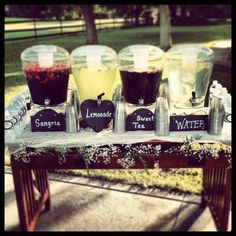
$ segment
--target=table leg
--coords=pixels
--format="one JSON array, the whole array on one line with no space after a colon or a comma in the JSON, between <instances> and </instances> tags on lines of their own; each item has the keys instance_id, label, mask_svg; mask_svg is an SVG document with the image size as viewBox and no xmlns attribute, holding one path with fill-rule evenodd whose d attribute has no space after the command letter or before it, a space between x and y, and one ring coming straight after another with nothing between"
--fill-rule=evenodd
<instances>
[{"instance_id":1,"label":"table leg","mask_svg":"<svg viewBox=\"0 0 236 236\"><path fill-rule=\"evenodd\" d=\"M203 169L203 188L201 196L201 201L200 208L204 209L206 207L207 203L205 199L206 191L207 191L206 189L208 178L208 174L206 169Z\"/></svg>"},{"instance_id":2,"label":"table leg","mask_svg":"<svg viewBox=\"0 0 236 236\"><path fill-rule=\"evenodd\" d=\"M46 170L37 169L39 170L35 170L36 176L36 182L38 187L41 194L41 202L43 199L43 205L45 205L45 210L48 211L51 209L50 191L49 190L48 173L48 171Z\"/></svg>"},{"instance_id":3,"label":"table leg","mask_svg":"<svg viewBox=\"0 0 236 236\"><path fill-rule=\"evenodd\" d=\"M22 231L34 231L43 206L45 206L46 211L50 210L51 206L49 187L48 179L47 170L20 169L17 164L13 159L12 162L12 171L15 191L19 217L20 225ZM38 192L37 196L35 195L35 191Z\"/></svg>"},{"instance_id":4,"label":"table leg","mask_svg":"<svg viewBox=\"0 0 236 236\"><path fill-rule=\"evenodd\" d=\"M18 212L20 224L22 231L29 231L30 226L29 215L29 211L27 206L26 193L25 191L23 178L22 174L23 170L20 170L12 168L13 179L14 183L16 198L18 208Z\"/></svg>"},{"instance_id":5,"label":"table leg","mask_svg":"<svg viewBox=\"0 0 236 236\"><path fill-rule=\"evenodd\" d=\"M50 192L48 178L48 172L46 169L44 173L46 184L46 188L48 191L48 196L46 201L45 202L45 207L46 211L49 211L51 209L51 205Z\"/></svg>"},{"instance_id":6,"label":"table leg","mask_svg":"<svg viewBox=\"0 0 236 236\"><path fill-rule=\"evenodd\" d=\"M229 215L230 211L231 199L231 169L227 169L226 172L226 183L224 187L224 200L222 216L221 223L221 230L223 231L227 231L228 227Z\"/></svg>"},{"instance_id":7,"label":"table leg","mask_svg":"<svg viewBox=\"0 0 236 236\"><path fill-rule=\"evenodd\" d=\"M223 168L214 168L214 170L212 169L208 169L204 170L203 175L203 186L204 188L202 198L202 204L203 206L207 203L210 209L218 230L221 231L227 231L228 227L229 214L230 210L231 198L231 169Z\"/></svg>"}]
</instances>

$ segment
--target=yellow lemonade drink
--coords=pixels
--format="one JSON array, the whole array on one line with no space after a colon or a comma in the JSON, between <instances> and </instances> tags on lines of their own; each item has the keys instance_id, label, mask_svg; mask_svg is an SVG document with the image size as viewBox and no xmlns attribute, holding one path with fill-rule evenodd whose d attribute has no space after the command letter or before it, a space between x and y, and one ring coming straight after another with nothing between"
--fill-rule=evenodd
<instances>
[{"instance_id":1,"label":"yellow lemonade drink","mask_svg":"<svg viewBox=\"0 0 236 236\"><path fill-rule=\"evenodd\" d=\"M102 99L112 100L112 98L117 82L117 56L116 52L112 49L106 46L100 45L87 45L85 46L81 46L75 49L71 53L71 66L74 79L77 88L78 96L81 103L85 100L90 99L96 100L99 94L105 93Z\"/></svg>"},{"instance_id":2,"label":"yellow lemonade drink","mask_svg":"<svg viewBox=\"0 0 236 236\"><path fill-rule=\"evenodd\" d=\"M106 67L98 69L96 68L90 68L86 67L82 68L78 65L73 65L72 67L72 71L74 79L77 89L78 95L80 102L82 102L87 99L96 99L98 95L99 95L104 92L105 94L102 99L106 99L111 100L113 95L116 77L117 69L116 67Z\"/></svg>"}]
</instances>

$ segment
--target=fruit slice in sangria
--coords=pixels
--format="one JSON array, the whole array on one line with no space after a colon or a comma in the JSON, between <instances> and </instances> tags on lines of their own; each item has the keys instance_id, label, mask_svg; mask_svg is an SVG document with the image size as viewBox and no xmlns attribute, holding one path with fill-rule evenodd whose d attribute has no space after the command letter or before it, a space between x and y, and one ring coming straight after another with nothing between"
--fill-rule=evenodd
<instances>
[{"instance_id":1,"label":"fruit slice in sangria","mask_svg":"<svg viewBox=\"0 0 236 236\"><path fill-rule=\"evenodd\" d=\"M49 105L57 105L66 102L69 76L69 67L65 65L57 63L54 63L52 67L44 68L46 67L41 67L37 64L29 64L24 66L23 68L29 88L31 95L33 103L40 105L45 105L45 99L49 99Z\"/></svg>"}]
</instances>

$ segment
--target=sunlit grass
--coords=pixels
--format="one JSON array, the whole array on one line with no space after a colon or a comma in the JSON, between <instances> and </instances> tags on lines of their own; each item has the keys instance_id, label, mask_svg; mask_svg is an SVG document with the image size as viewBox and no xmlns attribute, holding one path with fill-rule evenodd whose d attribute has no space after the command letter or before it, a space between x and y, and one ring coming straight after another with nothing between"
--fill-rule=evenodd
<instances>
[{"instance_id":1,"label":"sunlit grass","mask_svg":"<svg viewBox=\"0 0 236 236\"><path fill-rule=\"evenodd\" d=\"M198 194L200 194L202 190L202 169L166 169L164 170L156 168L157 169L152 169L148 170L148 174L145 170L89 170L89 177L92 178L112 181L113 182L119 182L126 183L146 188L151 187L155 187L163 190L183 192ZM88 177L87 170L59 170L56 172L63 173L68 173L72 175L82 176L84 177Z\"/></svg>"},{"instance_id":2,"label":"sunlit grass","mask_svg":"<svg viewBox=\"0 0 236 236\"><path fill-rule=\"evenodd\" d=\"M83 20L72 20L70 21L45 21L27 22L22 22L5 24L5 30L19 30L19 31L23 29L32 29L31 31L21 32L5 32L5 39L11 38L24 37L34 36L35 34L34 28L38 29L37 34L38 36L42 35L46 35L60 33L61 29L60 28L56 29L51 29L39 30L46 27L51 27L70 26L78 26L76 27L68 28L64 28L61 30L65 33L66 32L77 32L83 30L84 30L84 24L85 24ZM97 29L101 29L112 28L114 27L113 20L114 19L98 19L94 21L97 23L96 27ZM115 27L120 27L124 23L117 23L116 22ZM10 22L12 21L7 21Z\"/></svg>"}]
</instances>

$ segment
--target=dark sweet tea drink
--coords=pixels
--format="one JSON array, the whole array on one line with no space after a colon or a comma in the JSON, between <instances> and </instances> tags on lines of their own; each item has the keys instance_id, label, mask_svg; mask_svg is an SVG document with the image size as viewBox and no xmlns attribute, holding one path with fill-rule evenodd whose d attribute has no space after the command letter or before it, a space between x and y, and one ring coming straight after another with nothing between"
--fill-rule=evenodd
<instances>
[{"instance_id":1,"label":"dark sweet tea drink","mask_svg":"<svg viewBox=\"0 0 236 236\"><path fill-rule=\"evenodd\" d=\"M132 68L125 68L120 69L121 79L122 81L124 98L127 103L134 104L140 104L140 100L142 100L143 104L146 105L152 104L156 102L156 98L158 91L162 75L162 70L154 67L149 67L148 70L142 71L144 70L139 70Z\"/></svg>"}]
</instances>

